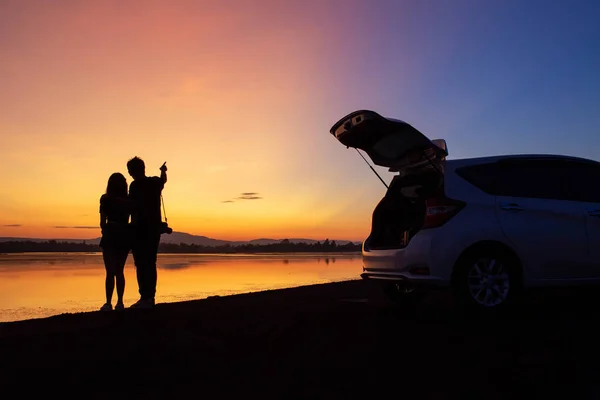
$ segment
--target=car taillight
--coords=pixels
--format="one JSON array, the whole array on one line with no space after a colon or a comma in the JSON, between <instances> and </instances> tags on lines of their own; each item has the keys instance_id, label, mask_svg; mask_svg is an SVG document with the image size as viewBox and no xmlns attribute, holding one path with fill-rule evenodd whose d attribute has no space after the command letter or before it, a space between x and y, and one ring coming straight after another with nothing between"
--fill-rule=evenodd
<instances>
[{"instance_id":1,"label":"car taillight","mask_svg":"<svg viewBox=\"0 0 600 400\"><path fill-rule=\"evenodd\" d=\"M443 225L458 213L458 212L467 204L461 201L452 199L443 196L441 197L431 198L426 200L426 212L424 224L421 229L426 229L439 227Z\"/></svg>"}]
</instances>

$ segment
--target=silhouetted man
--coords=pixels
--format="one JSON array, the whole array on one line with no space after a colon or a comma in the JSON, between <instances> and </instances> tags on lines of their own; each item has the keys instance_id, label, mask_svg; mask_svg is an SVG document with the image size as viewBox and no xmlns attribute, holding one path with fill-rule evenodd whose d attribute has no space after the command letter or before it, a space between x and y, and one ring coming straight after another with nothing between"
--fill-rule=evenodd
<instances>
[{"instance_id":1,"label":"silhouetted man","mask_svg":"<svg viewBox=\"0 0 600 400\"><path fill-rule=\"evenodd\" d=\"M158 248L161 234L161 194L167 179L166 173L167 169L166 163L160 167L161 177L147 177L145 173L145 163L141 158L135 157L127 162L128 171L133 179L129 189L129 198L134 202L134 208L131 217L131 222L133 230L133 237L132 252L135 264L140 296L140 300L130 307L135 308L152 308L155 303L155 298L157 278L157 269L156 265Z\"/></svg>"}]
</instances>

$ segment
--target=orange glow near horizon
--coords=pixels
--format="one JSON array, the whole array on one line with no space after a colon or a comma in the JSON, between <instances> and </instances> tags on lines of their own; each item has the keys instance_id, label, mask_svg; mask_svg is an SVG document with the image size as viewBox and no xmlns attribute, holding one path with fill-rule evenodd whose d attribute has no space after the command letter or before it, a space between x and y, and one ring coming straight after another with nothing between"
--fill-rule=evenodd
<instances>
[{"instance_id":1,"label":"orange glow near horizon","mask_svg":"<svg viewBox=\"0 0 600 400\"><path fill-rule=\"evenodd\" d=\"M368 233L371 209L383 192L371 176L368 186L344 185L344 167L335 160L315 157L314 149L330 145L333 153L347 155L326 133L339 114L318 114L322 88L332 74L330 53L343 33L330 24L331 18L340 16L335 6L314 2L310 5L282 5L275 1L237 1L235 7L209 1L187 2L69 2L57 4L35 1L7 4L4 28L0 69L4 80L0 119L1 140L0 167L4 172L0 193L0 236L50 238L91 238L99 236L98 202L111 172L126 172L125 162L136 154L145 160L148 175L159 175L158 167L166 160L170 172L164 195L170 225L177 231L229 240L296 237L360 240ZM245 192L258 193L259 200L237 199ZM323 173L314 173L317 164Z\"/></svg>"}]
</instances>

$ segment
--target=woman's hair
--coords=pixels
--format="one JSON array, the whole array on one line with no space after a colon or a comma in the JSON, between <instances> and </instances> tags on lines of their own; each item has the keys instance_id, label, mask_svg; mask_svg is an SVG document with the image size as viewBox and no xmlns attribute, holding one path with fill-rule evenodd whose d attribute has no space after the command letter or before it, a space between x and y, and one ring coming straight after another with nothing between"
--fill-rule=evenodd
<instances>
[{"instance_id":1,"label":"woman's hair","mask_svg":"<svg viewBox=\"0 0 600 400\"><path fill-rule=\"evenodd\" d=\"M128 188L126 179L123 174L119 173L113 173L109 178L106 190L106 194L114 196L127 197Z\"/></svg>"}]
</instances>

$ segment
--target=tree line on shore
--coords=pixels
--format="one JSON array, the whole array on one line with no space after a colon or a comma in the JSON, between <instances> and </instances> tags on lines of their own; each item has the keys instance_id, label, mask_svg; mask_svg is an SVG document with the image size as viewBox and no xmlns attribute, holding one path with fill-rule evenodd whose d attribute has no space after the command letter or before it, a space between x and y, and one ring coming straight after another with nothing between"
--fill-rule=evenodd
<instances>
[{"instance_id":1,"label":"tree line on shore","mask_svg":"<svg viewBox=\"0 0 600 400\"><path fill-rule=\"evenodd\" d=\"M308 243L292 243L288 239L284 239L279 242L268 244L253 244L208 246L182 243L178 244L168 243L161 243L159 246L159 253L280 253L323 252L356 252L361 250L361 245L350 242L343 244L338 244L335 240L331 241L327 239L322 242ZM38 242L30 241L14 241L0 242L0 253L45 252L99 252L101 249L98 244L91 244L84 241L80 243L67 242L52 240Z\"/></svg>"}]
</instances>

